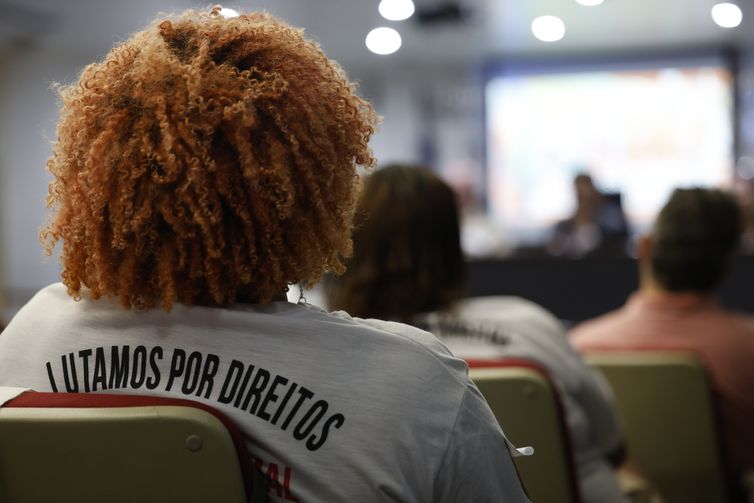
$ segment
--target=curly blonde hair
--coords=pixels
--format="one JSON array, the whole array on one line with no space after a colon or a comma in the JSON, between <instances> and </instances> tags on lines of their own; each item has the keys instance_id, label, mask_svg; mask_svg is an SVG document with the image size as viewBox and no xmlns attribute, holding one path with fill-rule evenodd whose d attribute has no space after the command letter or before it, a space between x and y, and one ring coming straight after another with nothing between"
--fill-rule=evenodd
<instances>
[{"instance_id":1,"label":"curly blonde hair","mask_svg":"<svg viewBox=\"0 0 754 503\"><path fill-rule=\"evenodd\" d=\"M352 254L351 231L357 181L357 165L372 167L375 161L367 145L378 119L370 105L358 96L338 64L328 59L316 44L305 39L302 32L267 14L255 13L229 19L213 14L188 11L178 17L157 21L110 51L104 61L86 66L78 83L60 89L62 104L56 144L46 166L54 176L46 203L54 212L40 236L48 255L62 239L62 279L70 295L79 299L85 287L92 298L117 297L125 308L171 308L172 303L222 305L238 302L267 302L284 292L290 283L314 284L327 271L343 272L343 258Z\"/></svg>"}]
</instances>

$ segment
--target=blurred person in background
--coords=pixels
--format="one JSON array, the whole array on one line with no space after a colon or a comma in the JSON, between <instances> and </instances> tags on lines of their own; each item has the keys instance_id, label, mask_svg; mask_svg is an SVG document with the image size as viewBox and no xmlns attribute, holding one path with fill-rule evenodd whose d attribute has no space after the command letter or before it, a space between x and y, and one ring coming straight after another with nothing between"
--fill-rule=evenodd
<instances>
[{"instance_id":1,"label":"blurred person in background","mask_svg":"<svg viewBox=\"0 0 754 503\"><path fill-rule=\"evenodd\" d=\"M628 225L622 207L619 194L606 194L598 190L589 174L581 174L576 176L573 183L576 203L576 209L572 216L556 224L548 248L553 255L563 255L573 258L601 255L622 256L626 254L626 244L628 237Z\"/></svg>"},{"instance_id":2,"label":"blurred person in background","mask_svg":"<svg viewBox=\"0 0 754 503\"><path fill-rule=\"evenodd\" d=\"M708 370L721 407L722 427L730 466L739 473L754 466L754 331L754 316L724 310L715 297L715 291L729 272L741 235L741 211L732 196L719 190L694 188L676 190L659 213L651 234L641 237L638 246L640 287L621 309L576 326L570 333L571 342L582 351L601 349L677 348L697 353Z\"/></svg>"},{"instance_id":3,"label":"blurred person in background","mask_svg":"<svg viewBox=\"0 0 754 503\"><path fill-rule=\"evenodd\" d=\"M457 356L463 358L523 358L542 365L550 374L562 398L574 451L581 492L585 502L604 503L624 501L609 456L621 457L622 435L606 382L585 364L568 342L563 326L554 316L538 305L518 297L493 297L464 299L464 265L459 236L459 218L456 198L451 188L427 168L408 165L390 165L366 178L357 208L354 239L354 254L347 264L347 271L339 278L329 278L325 290L329 309L343 309L353 316L368 318L374 317L408 323L432 332Z\"/></svg>"},{"instance_id":4,"label":"blurred person in background","mask_svg":"<svg viewBox=\"0 0 754 503\"><path fill-rule=\"evenodd\" d=\"M504 234L501 228L495 224L486 209L483 201L477 191L480 184L480 167L470 159L458 159L445 166L441 173L441 177L455 192L460 214L460 235L462 250L465 256L472 259L479 258L501 258L511 255L514 247Z\"/></svg>"},{"instance_id":5,"label":"blurred person in background","mask_svg":"<svg viewBox=\"0 0 754 503\"><path fill-rule=\"evenodd\" d=\"M49 253L62 240L62 282L43 289L15 316L0 338L0 385L26 387L41 391L131 393L183 397L208 403L228 415L246 435L256 466L268 477L271 501L468 502L526 502L503 435L491 411L465 373L465 366L428 334L406 325L359 320L284 301L288 284L313 285L325 271L342 272L343 258L351 254L351 227L357 187L357 167L375 163L368 144L378 118L369 104L358 97L341 69L299 31L264 13L239 15L216 6L208 13L189 12L157 21L113 49L102 62L86 66L78 82L61 89L62 107L54 151L47 164L53 176L49 199L54 214L41 235Z\"/></svg>"}]
</instances>

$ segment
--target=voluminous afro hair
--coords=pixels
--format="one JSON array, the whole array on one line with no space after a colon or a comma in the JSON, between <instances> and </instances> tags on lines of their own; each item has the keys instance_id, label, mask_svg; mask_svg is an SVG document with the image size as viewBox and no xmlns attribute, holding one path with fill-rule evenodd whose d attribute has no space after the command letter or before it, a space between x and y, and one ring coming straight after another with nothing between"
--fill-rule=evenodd
<instances>
[{"instance_id":1,"label":"voluminous afro hair","mask_svg":"<svg viewBox=\"0 0 754 503\"><path fill-rule=\"evenodd\" d=\"M258 13L227 19L215 14L188 11L179 17L158 21L112 50L102 62L86 66L77 84L61 88L62 107L53 154L46 164L54 176L47 201L54 214L40 235L48 253L62 240L62 279L73 298L80 298L85 287L92 298L117 297L124 307L170 309L172 303L222 305L238 302L268 302L293 283L314 284L326 271L343 272L343 259L352 253L350 236L357 181L356 165L371 167L375 163L367 144L378 119L369 104L358 97L340 67L298 31L269 15Z\"/></svg>"}]
</instances>

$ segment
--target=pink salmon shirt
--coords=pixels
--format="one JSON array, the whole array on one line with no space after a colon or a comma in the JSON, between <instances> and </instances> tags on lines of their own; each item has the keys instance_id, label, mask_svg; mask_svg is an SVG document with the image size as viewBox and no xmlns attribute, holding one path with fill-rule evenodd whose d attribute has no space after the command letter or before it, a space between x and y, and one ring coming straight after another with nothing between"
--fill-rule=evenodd
<instances>
[{"instance_id":1,"label":"pink salmon shirt","mask_svg":"<svg viewBox=\"0 0 754 503\"><path fill-rule=\"evenodd\" d=\"M682 292L640 292L633 294L622 308L576 326L569 333L571 342L581 353L601 349L679 349L694 351L705 364L719 402L726 453L731 467L738 472L754 467L754 317L724 309L712 295Z\"/></svg>"}]
</instances>

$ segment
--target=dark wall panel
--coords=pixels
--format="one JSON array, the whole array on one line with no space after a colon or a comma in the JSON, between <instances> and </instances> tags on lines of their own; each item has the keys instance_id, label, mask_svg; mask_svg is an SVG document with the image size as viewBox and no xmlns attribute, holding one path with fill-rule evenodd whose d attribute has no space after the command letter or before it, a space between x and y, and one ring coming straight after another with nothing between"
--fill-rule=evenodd
<instances>
[{"instance_id":1,"label":"dark wall panel","mask_svg":"<svg viewBox=\"0 0 754 503\"><path fill-rule=\"evenodd\" d=\"M474 261L469 263L468 291L471 296L494 295L517 295L541 304L562 319L576 322L591 318L620 307L631 293L638 287L638 273L636 263L633 259L577 260L521 259L517 260L494 260ZM732 273L721 288L720 295L724 305L736 309L754 313L754 256L739 257L735 262Z\"/></svg>"}]
</instances>

